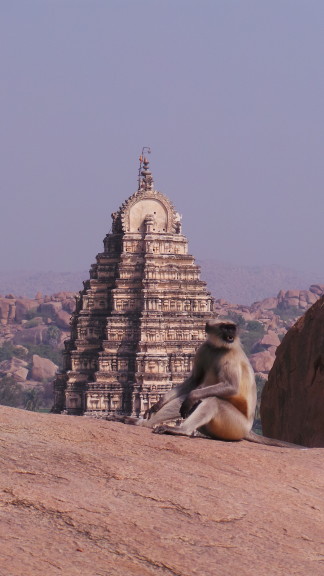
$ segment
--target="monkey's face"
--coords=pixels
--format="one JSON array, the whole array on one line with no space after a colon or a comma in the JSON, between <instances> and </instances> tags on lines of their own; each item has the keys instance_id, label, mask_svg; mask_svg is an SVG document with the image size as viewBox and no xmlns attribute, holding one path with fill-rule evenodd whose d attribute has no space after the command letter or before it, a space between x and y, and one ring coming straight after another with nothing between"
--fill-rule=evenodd
<instances>
[{"instance_id":1,"label":"monkey's face","mask_svg":"<svg viewBox=\"0 0 324 576\"><path fill-rule=\"evenodd\" d=\"M220 326L220 335L224 342L229 343L233 343L235 339L236 335L236 325L231 323L222 323Z\"/></svg>"},{"instance_id":2,"label":"monkey's face","mask_svg":"<svg viewBox=\"0 0 324 576\"><path fill-rule=\"evenodd\" d=\"M206 331L209 336L210 341L212 341L216 346L221 347L230 347L235 341L237 334L237 328L234 322L221 322L209 321L206 325Z\"/></svg>"}]
</instances>

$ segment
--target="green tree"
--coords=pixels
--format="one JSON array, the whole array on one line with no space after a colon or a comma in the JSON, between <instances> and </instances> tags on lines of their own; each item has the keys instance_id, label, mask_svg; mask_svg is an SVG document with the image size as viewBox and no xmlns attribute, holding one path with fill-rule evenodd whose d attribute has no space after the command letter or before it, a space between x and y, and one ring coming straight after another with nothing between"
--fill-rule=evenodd
<instances>
[{"instance_id":1,"label":"green tree","mask_svg":"<svg viewBox=\"0 0 324 576\"><path fill-rule=\"evenodd\" d=\"M278 308L274 309L274 313L279 316L282 320L290 325L300 317L304 312L303 310L297 307L293 306L286 308L282 308L276 307Z\"/></svg>"},{"instance_id":2,"label":"green tree","mask_svg":"<svg viewBox=\"0 0 324 576\"><path fill-rule=\"evenodd\" d=\"M236 325L241 328L245 327L246 323L246 322L243 316L235 311L228 311L227 318L234 322L235 322Z\"/></svg>"},{"instance_id":3,"label":"green tree","mask_svg":"<svg viewBox=\"0 0 324 576\"><path fill-rule=\"evenodd\" d=\"M36 345L32 344L26 344L26 348L28 348L30 358L34 354L41 356L41 357L50 359L53 362L60 367L62 366L63 357L62 355L62 351L55 347L51 346L48 344L42 344Z\"/></svg>"},{"instance_id":4,"label":"green tree","mask_svg":"<svg viewBox=\"0 0 324 576\"><path fill-rule=\"evenodd\" d=\"M53 407L54 397L53 382L52 380L50 381L44 382L42 387L41 394L41 407L45 409L49 409Z\"/></svg>"},{"instance_id":5,"label":"green tree","mask_svg":"<svg viewBox=\"0 0 324 576\"><path fill-rule=\"evenodd\" d=\"M6 406L19 407L22 405L23 397L23 390L21 385L15 381L15 379L11 376L3 376L0 380L0 404Z\"/></svg>"},{"instance_id":6,"label":"green tree","mask_svg":"<svg viewBox=\"0 0 324 576\"><path fill-rule=\"evenodd\" d=\"M40 325L43 324L43 318L40 316L36 316L31 319L26 321L24 324L24 328L32 328Z\"/></svg>"},{"instance_id":7,"label":"green tree","mask_svg":"<svg viewBox=\"0 0 324 576\"><path fill-rule=\"evenodd\" d=\"M57 347L60 342L61 334L61 330L54 324L52 324L48 327L47 332L45 338L45 342L50 345L50 346Z\"/></svg>"},{"instance_id":8,"label":"green tree","mask_svg":"<svg viewBox=\"0 0 324 576\"><path fill-rule=\"evenodd\" d=\"M241 340L244 348L247 355L251 354L251 351L255 343L263 337L265 333L264 326L260 322L256 321L248 321L246 323L244 331L241 332Z\"/></svg>"},{"instance_id":9,"label":"green tree","mask_svg":"<svg viewBox=\"0 0 324 576\"><path fill-rule=\"evenodd\" d=\"M25 318L26 320L30 320L37 316L39 316L38 309L37 307L34 308L26 311Z\"/></svg>"},{"instance_id":10,"label":"green tree","mask_svg":"<svg viewBox=\"0 0 324 576\"><path fill-rule=\"evenodd\" d=\"M37 411L40 405L40 394L38 389L34 387L34 388L25 391L24 394L24 407L26 410L33 411Z\"/></svg>"},{"instance_id":11,"label":"green tree","mask_svg":"<svg viewBox=\"0 0 324 576\"><path fill-rule=\"evenodd\" d=\"M0 362L4 360L8 360L14 357L19 358L25 359L26 357L26 353L24 349L13 345L12 342L5 342L0 348Z\"/></svg>"}]
</instances>

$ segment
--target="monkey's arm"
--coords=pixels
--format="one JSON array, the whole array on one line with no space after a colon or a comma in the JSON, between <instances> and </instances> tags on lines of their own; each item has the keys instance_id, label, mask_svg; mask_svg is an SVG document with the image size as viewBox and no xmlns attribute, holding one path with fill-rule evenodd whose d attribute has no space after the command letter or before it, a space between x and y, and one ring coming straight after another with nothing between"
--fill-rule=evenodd
<instances>
[{"instance_id":1,"label":"monkey's arm","mask_svg":"<svg viewBox=\"0 0 324 576\"><path fill-rule=\"evenodd\" d=\"M191 375L181 384L172 389L162 396L159 401L149 408L144 414L144 418L150 419L150 417L170 402L181 396L185 396L198 386L203 379L205 374L206 358L210 353L205 343L197 350Z\"/></svg>"},{"instance_id":2,"label":"monkey's arm","mask_svg":"<svg viewBox=\"0 0 324 576\"><path fill-rule=\"evenodd\" d=\"M199 403L203 399L211 397L226 398L233 396L238 392L239 385L235 378L231 381L220 382L216 384L193 390L187 396L182 404L180 409L180 413L183 418L187 417L194 406Z\"/></svg>"},{"instance_id":3,"label":"monkey's arm","mask_svg":"<svg viewBox=\"0 0 324 576\"><path fill-rule=\"evenodd\" d=\"M167 404L177 398L185 395L189 393L195 386L195 381L191 375L190 377L181 384L172 389L162 396L158 401L145 412L144 418L150 419L152 415L156 413Z\"/></svg>"},{"instance_id":4,"label":"monkey's arm","mask_svg":"<svg viewBox=\"0 0 324 576\"><path fill-rule=\"evenodd\" d=\"M191 375L182 383L169 391L156 403L145 412L144 418L150 419L150 417L170 402L181 396L185 396L198 386L203 379L206 371L206 362L208 365L208 358L210 355L209 347L204 342L197 351L195 356L194 363Z\"/></svg>"}]
</instances>

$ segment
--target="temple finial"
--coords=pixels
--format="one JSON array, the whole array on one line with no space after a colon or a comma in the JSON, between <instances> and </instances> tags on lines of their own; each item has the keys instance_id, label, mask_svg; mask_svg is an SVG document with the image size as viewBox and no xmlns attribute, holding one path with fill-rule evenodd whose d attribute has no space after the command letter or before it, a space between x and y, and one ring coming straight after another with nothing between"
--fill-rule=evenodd
<instances>
[{"instance_id":1,"label":"temple finial","mask_svg":"<svg viewBox=\"0 0 324 576\"><path fill-rule=\"evenodd\" d=\"M148 159L144 155L146 149L147 153L148 154L152 153L150 147L143 147L141 155L139 159L140 163L139 169L138 186L138 191L145 190L153 190L153 179L151 171L149 169L149 163Z\"/></svg>"}]
</instances>

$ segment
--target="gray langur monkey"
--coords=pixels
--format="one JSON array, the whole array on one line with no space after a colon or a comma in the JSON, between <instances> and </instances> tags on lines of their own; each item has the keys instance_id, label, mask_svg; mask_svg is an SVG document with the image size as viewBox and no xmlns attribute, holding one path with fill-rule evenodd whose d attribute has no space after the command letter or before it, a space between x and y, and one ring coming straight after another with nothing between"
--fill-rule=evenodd
<instances>
[{"instance_id":1,"label":"gray langur monkey","mask_svg":"<svg viewBox=\"0 0 324 576\"><path fill-rule=\"evenodd\" d=\"M257 392L254 373L249 361L242 348L235 323L230 321L219 321L211 320L206 323L207 340L197 349L192 372L187 380L169 391L144 414L144 419L131 422L131 418L124 421L155 429L153 433L192 436L200 432L209 437L221 440L229 440L236 441L244 439L261 444L284 447L298 447L297 445L257 435L251 431L254 419L257 397ZM179 425L175 426L166 424L167 421L179 419L181 417L185 420Z\"/></svg>"}]
</instances>

